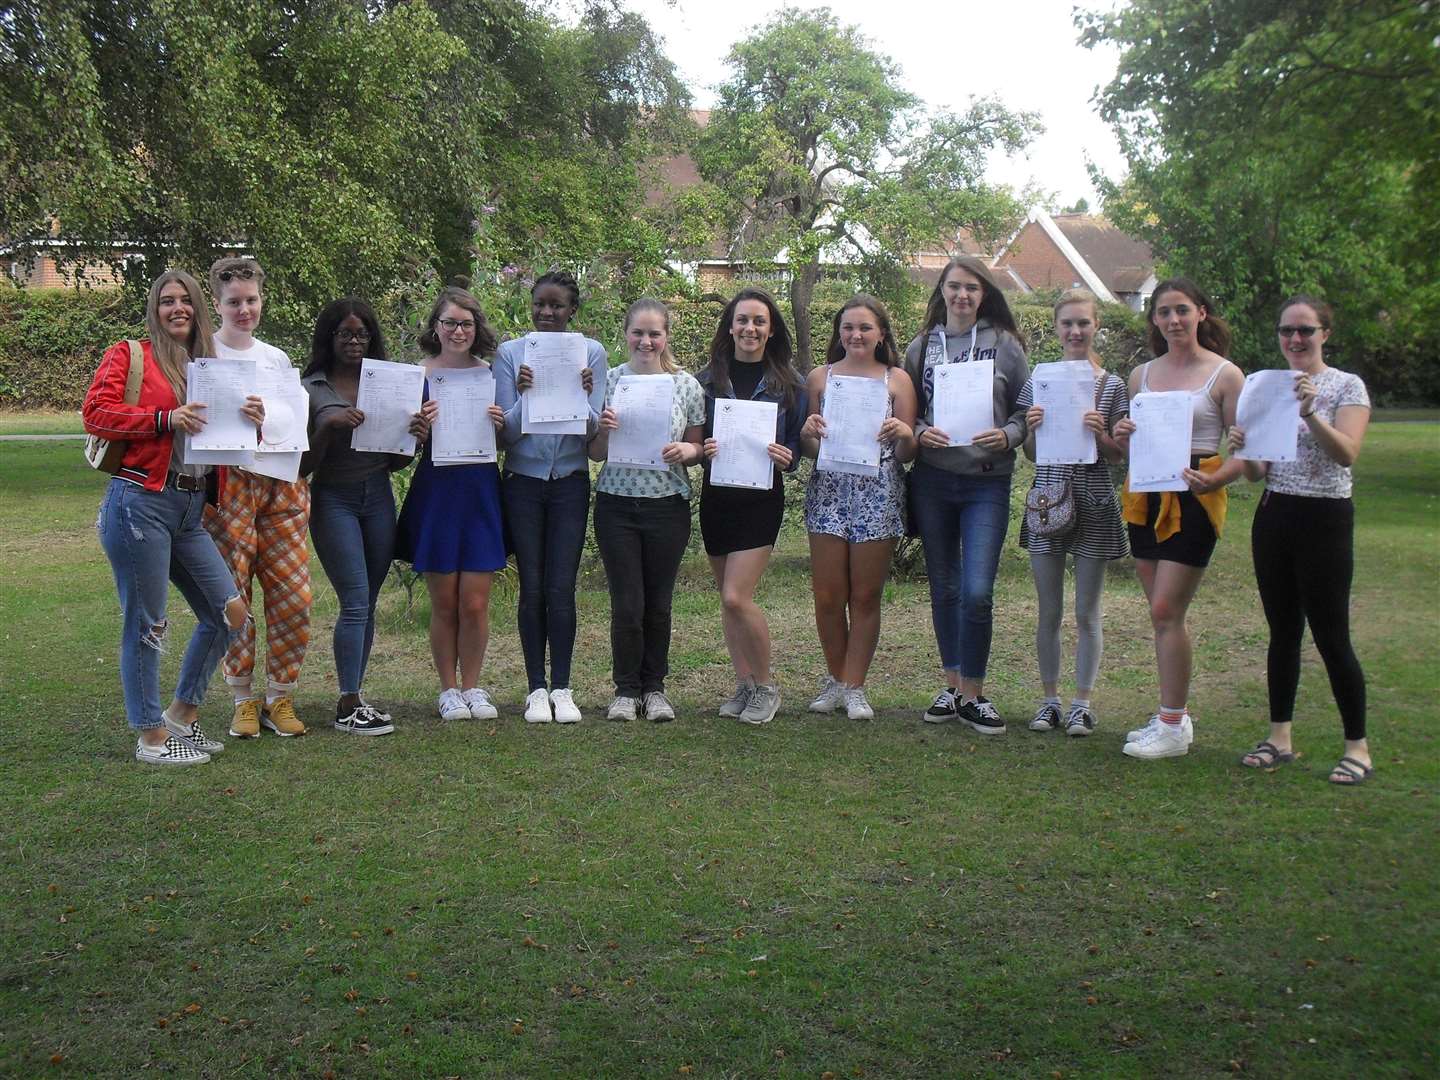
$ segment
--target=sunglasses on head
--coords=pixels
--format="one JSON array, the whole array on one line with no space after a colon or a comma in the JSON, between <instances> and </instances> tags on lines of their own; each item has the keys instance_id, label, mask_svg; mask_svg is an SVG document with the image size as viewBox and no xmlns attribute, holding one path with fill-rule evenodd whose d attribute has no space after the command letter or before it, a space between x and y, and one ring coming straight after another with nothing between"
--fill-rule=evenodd
<instances>
[{"instance_id":1,"label":"sunglasses on head","mask_svg":"<svg viewBox=\"0 0 1440 1080\"><path fill-rule=\"evenodd\" d=\"M1277 329L1278 334L1283 337L1298 335L1303 339L1307 340L1323 328L1313 325L1279 325Z\"/></svg>"},{"instance_id":2,"label":"sunglasses on head","mask_svg":"<svg viewBox=\"0 0 1440 1080\"><path fill-rule=\"evenodd\" d=\"M256 271L255 267L249 266L243 266L238 268L223 270L216 275L219 280L223 282L229 282L235 278L239 278L249 280L254 278Z\"/></svg>"}]
</instances>

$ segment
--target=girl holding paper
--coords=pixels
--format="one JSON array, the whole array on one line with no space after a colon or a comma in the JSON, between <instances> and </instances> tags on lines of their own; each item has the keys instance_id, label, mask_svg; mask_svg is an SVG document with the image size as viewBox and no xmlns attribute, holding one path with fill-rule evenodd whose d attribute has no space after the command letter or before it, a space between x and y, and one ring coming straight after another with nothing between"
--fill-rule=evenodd
<instances>
[{"instance_id":1,"label":"girl holding paper","mask_svg":"<svg viewBox=\"0 0 1440 1080\"><path fill-rule=\"evenodd\" d=\"M522 397L532 384L534 374L524 362L524 336L502 343L495 360L496 398L507 419L500 435L506 449L502 485L505 518L514 543L519 589L517 617L529 688L524 717L528 723L577 723L582 717L571 693L571 666L577 627L576 581L583 548L590 497L590 481L585 434L524 434L522 420ZM580 289L573 275L559 270L538 277L531 290L531 317L536 332L565 333L580 304ZM582 385L589 398L590 418L585 425L587 433L595 431L603 401L609 356L601 342L585 338L586 365L581 372ZM547 687L546 665L547 645L551 675Z\"/></svg>"},{"instance_id":2,"label":"girl holding paper","mask_svg":"<svg viewBox=\"0 0 1440 1080\"><path fill-rule=\"evenodd\" d=\"M1072 290L1061 296L1054 309L1055 327L1064 349L1062 360L1086 362L1094 373L1094 406L1085 413L1082 424L1094 437L1098 460L1089 464L1037 464L1034 486L1069 484L1076 517L1075 530L1063 537L1031 536L1027 521L1022 520L1020 543L1029 553L1038 602L1036 646L1044 697L1029 730L1044 732L1063 728L1070 736L1088 736L1096 727L1091 701L1103 650L1102 603L1106 562L1128 555L1128 545L1110 465L1123 460L1123 452L1112 435L1117 423L1128 415L1128 393L1123 379L1105 370L1093 346L1100 323L1096 297L1086 290ZM1075 616L1078 634L1075 668L1075 695L1067 712L1062 716L1059 692L1061 627L1064 605L1065 555L1073 554L1075 571ZM1033 377L1022 390L1016 406L1026 410L1025 454L1033 461L1036 457L1036 432L1044 422L1045 408L1033 403Z\"/></svg>"},{"instance_id":3,"label":"girl holding paper","mask_svg":"<svg viewBox=\"0 0 1440 1080\"><path fill-rule=\"evenodd\" d=\"M301 473L310 476L312 502L310 528L315 551L337 596L340 611L333 633L333 650L340 693L333 726L346 734L382 735L394 731L390 715L365 702L362 689L375 630L375 608L394 555L396 513L390 473L411 464L411 456L353 450L351 434L365 419L356 405L363 358L387 360L387 351L374 309L363 300L348 298L330 302L316 319L309 364L301 379L309 395L309 450L301 464ZM428 436L435 405L428 404L412 418L411 431L422 443Z\"/></svg>"},{"instance_id":4,"label":"girl holding paper","mask_svg":"<svg viewBox=\"0 0 1440 1080\"><path fill-rule=\"evenodd\" d=\"M655 723L675 720L675 712L664 691L671 631L671 604L675 582L691 532L690 485L686 470L703 459L704 394L695 378L680 369L669 346L669 311L663 303L646 297L631 304L623 324L630 360L610 370L598 430L589 447L590 459L605 463L597 479L594 518L596 540L606 572L611 602L611 637L615 694L606 714L609 720L628 721L642 715ZM622 426L613 400L622 377L668 375L673 382L670 422L659 451L666 468L656 470L608 462L610 436Z\"/></svg>"},{"instance_id":5,"label":"girl holding paper","mask_svg":"<svg viewBox=\"0 0 1440 1080\"><path fill-rule=\"evenodd\" d=\"M441 688L436 708L443 719L494 719L499 714L486 691L478 685L488 642L488 607L494 572L504 567L506 560L501 518L498 466L493 462L435 466L431 442L427 441L399 516L395 556L424 574L431 603L430 645ZM477 300L465 289L452 286L441 290L418 342L427 356L427 377L444 370L489 366L484 358L493 354L498 342ZM504 413L492 404L488 416L498 429L504 424Z\"/></svg>"},{"instance_id":6,"label":"girl holding paper","mask_svg":"<svg viewBox=\"0 0 1440 1080\"><path fill-rule=\"evenodd\" d=\"M737 681L735 694L720 705L719 714L755 725L771 721L781 701L771 668L771 641L766 617L753 600L754 591L766 567L782 523L784 508L783 471L793 471L800 459L800 431L806 417L806 391L792 364L793 349L789 329L773 298L761 288L747 287L736 294L722 313L711 344L709 363L696 377L705 393L705 467L699 515L704 545L722 602L722 627ZM730 399L774 402L778 406L777 429L766 450L774 466L772 487L762 491L712 485L709 462L721 451L714 435L716 401Z\"/></svg>"},{"instance_id":7,"label":"girl holding paper","mask_svg":"<svg viewBox=\"0 0 1440 1080\"><path fill-rule=\"evenodd\" d=\"M98 537L114 571L122 615L120 674L127 721L137 736L136 759L142 763L164 765L204 764L225 747L205 734L197 722L198 708L228 643L248 619L248 606L209 533L202 526L209 466L185 465L178 432L196 433L205 425L204 406L185 402L186 366L193 358L213 355L212 329L199 285L189 274L172 269L153 281L146 303L147 340L117 343L106 350L85 397L81 414L87 434L124 443L122 460L106 491L97 520ZM183 655L172 704L161 711L159 663L168 627L165 611L170 581L181 590L199 622ZM251 396L241 411L258 429L264 419L261 399ZM128 387L137 352L140 370L134 393Z\"/></svg>"},{"instance_id":8,"label":"girl holding paper","mask_svg":"<svg viewBox=\"0 0 1440 1080\"><path fill-rule=\"evenodd\" d=\"M1299 677L1301 643L1307 622L1326 668L1343 724L1344 754L1328 777L1332 784L1362 784L1374 771L1366 737L1366 689L1363 671L1350 643L1349 598L1353 569L1353 514L1351 471L1370 421L1370 401L1362 379L1325 364L1322 347L1331 333L1332 309L1322 300L1298 295L1281 306L1278 329L1280 351L1296 377L1295 388L1301 422L1297 458L1289 462L1245 461L1247 478L1265 480L1266 487L1252 524L1252 548L1257 582L1271 636L1267 661L1270 719L1269 735L1241 759L1247 767L1272 768L1294 760L1292 718ZM1244 446L1244 431L1232 426L1230 439L1237 450Z\"/></svg>"},{"instance_id":9,"label":"girl holding paper","mask_svg":"<svg viewBox=\"0 0 1440 1080\"><path fill-rule=\"evenodd\" d=\"M810 372L806 394L815 409L800 430L802 453L818 460L827 429L822 407L833 376L884 382L886 407L876 437L881 446L877 475L815 470L811 475L805 502L805 522L809 538L816 623L828 672L809 710L826 714L843 705L850 720L870 720L875 715L863 688L878 642L881 600L896 544L905 531L905 494L902 464L915 456L916 391L904 372L897 370L900 358L887 311L876 298L860 293L849 300L835 316L825 365Z\"/></svg>"},{"instance_id":10,"label":"girl holding paper","mask_svg":"<svg viewBox=\"0 0 1440 1080\"><path fill-rule=\"evenodd\" d=\"M981 259L962 255L949 260L929 300L924 329L906 350L905 365L919 395L918 460L910 475L911 512L923 542L931 597L932 619L946 682L922 717L926 722L941 723L958 718L982 734L1004 734L1004 719L983 693L993 631L993 589L1009 521L1009 495L1016 450L1025 438L1025 416L1017 401L1030 373L1022 338L1002 292ZM946 431L936 420L937 372L950 364L987 363L994 365L988 418L992 426L976 431Z\"/></svg>"},{"instance_id":11,"label":"girl holding paper","mask_svg":"<svg viewBox=\"0 0 1440 1080\"><path fill-rule=\"evenodd\" d=\"M1157 358L1134 369L1128 385L1131 399L1144 392L1182 391L1189 394L1192 423L1190 468L1183 473L1190 489L1178 492L1130 492L1128 476L1122 506L1138 576L1147 597L1154 631L1160 694L1159 712L1144 726L1129 732L1123 753L1143 760L1185 755L1194 737L1187 708L1193 651L1185 619L1222 529L1226 511L1225 485L1241 472L1238 459L1221 465L1219 448L1223 432L1233 424L1244 377L1239 368L1225 358L1231 339L1229 327L1215 312L1209 298L1188 278L1161 281L1148 301L1149 343ZM1130 416L1115 425L1116 440L1127 453L1136 422Z\"/></svg>"}]
</instances>

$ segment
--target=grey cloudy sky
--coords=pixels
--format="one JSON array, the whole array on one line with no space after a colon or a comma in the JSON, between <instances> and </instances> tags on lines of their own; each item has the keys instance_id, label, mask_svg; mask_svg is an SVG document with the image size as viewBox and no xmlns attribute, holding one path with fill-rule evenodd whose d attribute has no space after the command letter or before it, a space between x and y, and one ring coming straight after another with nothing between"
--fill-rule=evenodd
<instances>
[{"instance_id":1,"label":"grey cloudy sky","mask_svg":"<svg viewBox=\"0 0 1440 1080\"><path fill-rule=\"evenodd\" d=\"M1008 107L1040 112L1047 130L1021 159L992 161L994 179L1019 189L1032 179L1067 204L1082 196L1097 204L1085 167L1087 154L1108 176L1119 177L1125 167L1113 135L1096 113L1090 98L1113 76L1117 56L1112 49L1088 50L1077 45L1072 0L1002 0L990 3L957 3L945 0L832 0L826 5L801 1L791 6L806 9L827 5L842 22L858 26L877 48L901 65L903 84L935 109L962 110L971 95L997 94ZM665 38L666 50L702 108L714 102L712 88L726 78L724 56L732 44L762 26L781 6L772 0L626 0ZM1094 0L1088 7L1109 10L1113 0Z\"/></svg>"}]
</instances>

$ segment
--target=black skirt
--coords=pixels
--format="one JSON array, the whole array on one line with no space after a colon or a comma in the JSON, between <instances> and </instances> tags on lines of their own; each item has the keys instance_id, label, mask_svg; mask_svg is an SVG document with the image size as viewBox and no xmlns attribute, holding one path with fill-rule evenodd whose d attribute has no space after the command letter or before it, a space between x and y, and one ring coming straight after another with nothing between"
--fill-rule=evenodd
<instances>
[{"instance_id":1,"label":"black skirt","mask_svg":"<svg viewBox=\"0 0 1440 1080\"><path fill-rule=\"evenodd\" d=\"M738 488L712 486L707 475L703 482L699 515L703 543L707 555L718 557L741 551L774 546L783 520L784 506L783 481L778 474L773 487L766 491Z\"/></svg>"}]
</instances>

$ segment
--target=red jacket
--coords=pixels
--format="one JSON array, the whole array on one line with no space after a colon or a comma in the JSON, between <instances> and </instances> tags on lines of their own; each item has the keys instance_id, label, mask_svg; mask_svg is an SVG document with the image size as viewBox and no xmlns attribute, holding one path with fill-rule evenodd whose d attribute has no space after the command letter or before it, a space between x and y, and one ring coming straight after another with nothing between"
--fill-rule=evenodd
<instances>
[{"instance_id":1,"label":"red jacket","mask_svg":"<svg viewBox=\"0 0 1440 1080\"><path fill-rule=\"evenodd\" d=\"M84 399L82 418L87 433L111 440L125 440L126 448L118 476L153 491L163 489L171 460L173 437L170 413L180 405L171 385L155 361L150 341L141 341L144 358L143 375L138 405L125 404L124 395L130 363L129 349L125 340L114 344L105 353Z\"/></svg>"}]
</instances>

